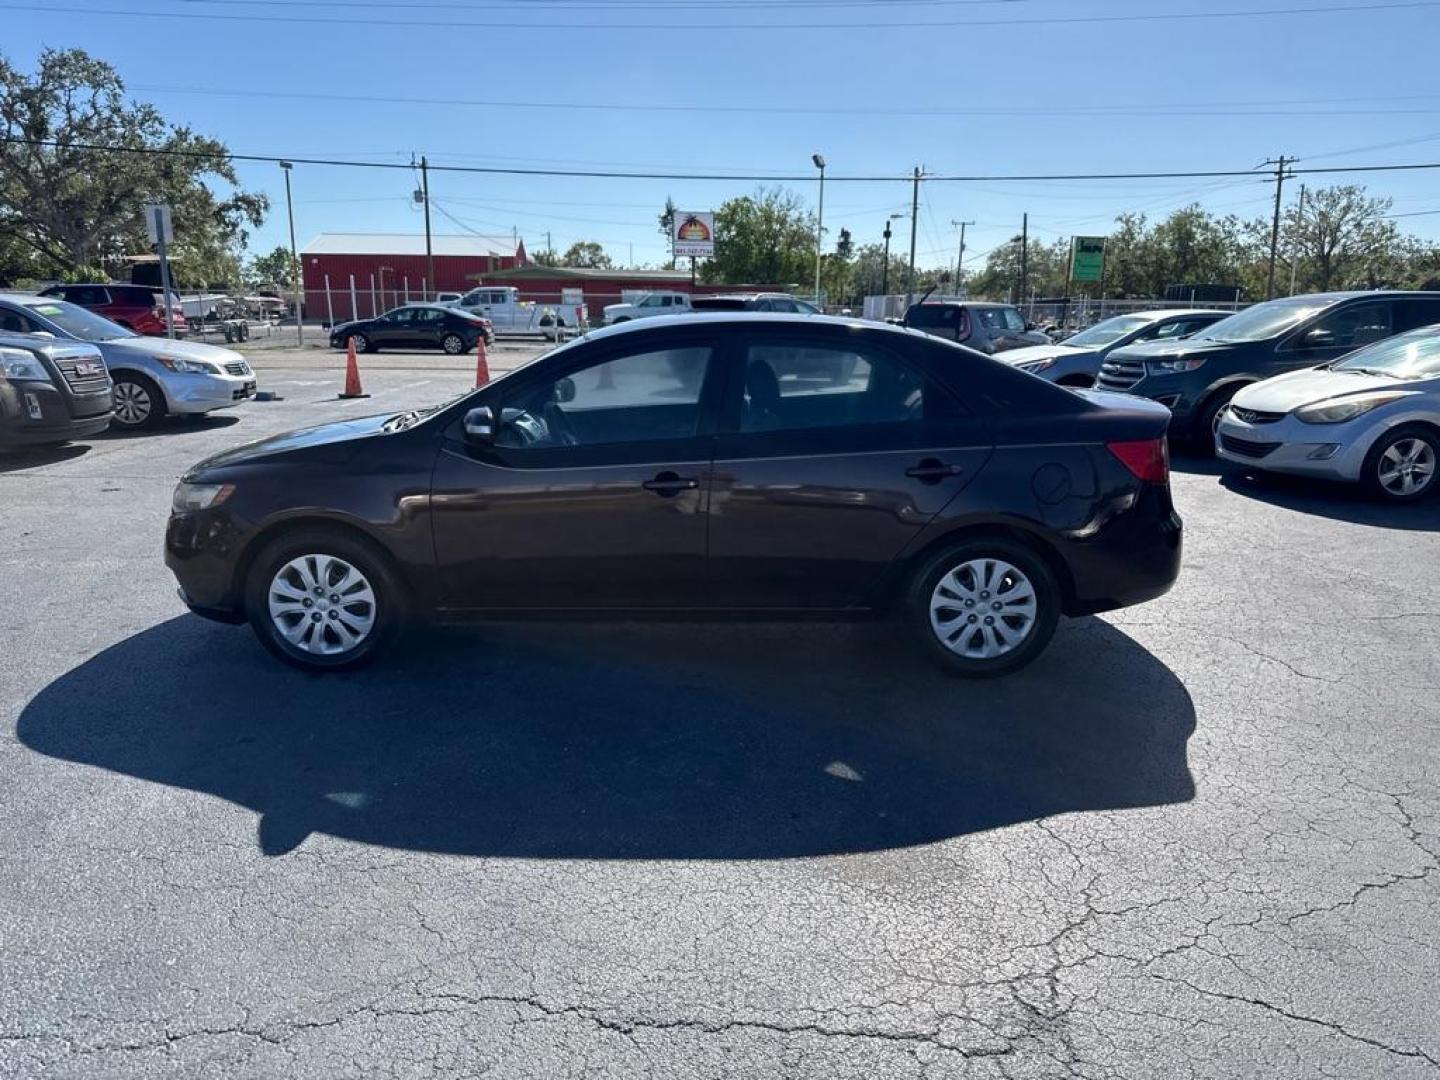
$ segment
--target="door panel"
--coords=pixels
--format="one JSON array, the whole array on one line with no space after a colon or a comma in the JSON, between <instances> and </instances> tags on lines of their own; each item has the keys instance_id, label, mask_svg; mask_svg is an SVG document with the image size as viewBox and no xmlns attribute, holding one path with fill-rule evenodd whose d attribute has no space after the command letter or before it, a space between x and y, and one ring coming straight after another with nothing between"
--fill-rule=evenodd
<instances>
[{"instance_id":1,"label":"door panel","mask_svg":"<svg viewBox=\"0 0 1440 1080\"><path fill-rule=\"evenodd\" d=\"M490 403L502 420L494 445L475 447L451 431L437 460L432 502L442 607L453 610L549 610L553 611L691 609L707 603L706 517L714 439L714 403L723 371L712 360L714 344L691 339L673 347L594 343L519 380L502 383Z\"/></svg>"},{"instance_id":2,"label":"door panel","mask_svg":"<svg viewBox=\"0 0 1440 1080\"><path fill-rule=\"evenodd\" d=\"M986 427L900 357L874 348L767 341L756 336L739 359L725 432L717 439L710 508L710 575L716 603L731 608L834 609L867 604L885 571L921 529L976 476L991 454Z\"/></svg>"}]
</instances>

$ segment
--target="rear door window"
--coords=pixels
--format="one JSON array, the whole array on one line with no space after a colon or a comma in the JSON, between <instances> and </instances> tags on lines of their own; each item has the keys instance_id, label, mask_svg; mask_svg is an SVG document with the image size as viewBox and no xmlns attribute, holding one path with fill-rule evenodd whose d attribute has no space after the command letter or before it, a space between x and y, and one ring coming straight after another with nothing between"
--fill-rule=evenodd
<instances>
[{"instance_id":1,"label":"rear door window","mask_svg":"<svg viewBox=\"0 0 1440 1080\"><path fill-rule=\"evenodd\" d=\"M86 306L104 306L111 302L110 296L106 288L89 286L79 286L67 290L65 298L72 302Z\"/></svg>"}]
</instances>

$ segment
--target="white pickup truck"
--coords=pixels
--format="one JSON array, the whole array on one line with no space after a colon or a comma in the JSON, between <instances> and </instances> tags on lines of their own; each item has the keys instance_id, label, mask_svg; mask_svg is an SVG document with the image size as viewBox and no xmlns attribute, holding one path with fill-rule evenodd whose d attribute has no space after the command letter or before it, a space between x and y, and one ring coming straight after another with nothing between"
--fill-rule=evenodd
<instances>
[{"instance_id":1,"label":"white pickup truck","mask_svg":"<svg viewBox=\"0 0 1440 1080\"><path fill-rule=\"evenodd\" d=\"M551 308L546 305L521 300L519 290L513 287L487 286L471 290L451 305L467 312L481 316L490 320L497 335L510 334L544 334L548 324L543 324L542 319ZM562 327L573 323L573 318L562 322Z\"/></svg>"},{"instance_id":2,"label":"white pickup truck","mask_svg":"<svg viewBox=\"0 0 1440 1080\"><path fill-rule=\"evenodd\" d=\"M688 293L665 291L656 291L647 293L632 303L608 304L603 311L605 325L610 325L644 317L675 314L691 310L690 297Z\"/></svg>"}]
</instances>

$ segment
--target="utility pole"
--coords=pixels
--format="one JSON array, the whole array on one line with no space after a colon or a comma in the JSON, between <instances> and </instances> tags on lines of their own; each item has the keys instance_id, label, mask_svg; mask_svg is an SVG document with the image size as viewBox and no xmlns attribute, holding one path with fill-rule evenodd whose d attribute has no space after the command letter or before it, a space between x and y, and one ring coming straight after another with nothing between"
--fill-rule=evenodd
<instances>
[{"instance_id":1,"label":"utility pole","mask_svg":"<svg viewBox=\"0 0 1440 1080\"><path fill-rule=\"evenodd\" d=\"M1298 236L1290 254L1291 268L1291 277L1288 295L1294 296L1296 288L1298 265ZM1297 225L1303 223L1303 215L1306 192L1306 187L1303 183L1299 190L1299 197L1297 211Z\"/></svg>"},{"instance_id":2,"label":"utility pole","mask_svg":"<svg viewBox=\"0 0 1440 1080\"><path fill-rule=\"evenodd\" d=\"M422 192L424 208L427 269L429 288L438 295L438 284L436 279L432 243L430 200L428 184L428 163L426 157L422 155L420 163L422 182Z\"/></svg>"},{"instance_id":3,"label":"utility pole","mask_svg":"<svg viewBox=\"0 0 1440 1080\"><path fill-rule=\"evenodd\" d=\"M917 236L919 191L922 174L922 168L918 166L914 168L912 200L910 253L907 280L907 309L913 303L915 287L916 268L915 264Z\"/></svg>"},{"instance_id":4,"label":"utility pole","mask_svg":"<svg viewBox=\"0 0 1440 1080\"><path fill-rule=\"evenodd\" d=\"M1028 211L1022 215L1022 238L1020 281L1019 296L1016 302L1023 304L1028 291Z\"/></svg>"},{"instance_id":5,"label":"utility pole","mask_svg":"<svg viewBox=\"0 0 1440 1080\"><path fill-rule=\"evenodd\" d=\"M297 327L297 337L300 347L304 347L303 322L303 298L301 294L303 275L295 240L293 205L290 174L294 164L288 161L280 161L280 165L285 177L290 242L292 258L292 273L295 277L294 289Z\"/></svg>"},{"instance_id":6,"label":"utility pole","mask_svg":"<svg viewBox=\"0 0 1440 1080\"><path fill-rule=\"evenodd\" d=\"M1273 222L1268 265L1266 300L1273 299L1275 294L1275 276L1282 205L1283 185L1286 175L1285 171L1287 164L1293 164L1295 159L1288 159L1282 154L1275 160L1261 163L1265 165L1275 164L1276 168L1276 185Z\"/></svg>"},{"instance_id":7,"label":"utility pole","mask_svg":"<svg viewBox=\"0 0 1440 1080\"><path fill-rule=\"evenodd\" d=\"M824 191L825 171L827 163L823 155L816 153L812 155L812 161L819 172L819 198L817 224L816 252L815 291L815 302L817 306L821 306L821 287L823 256L823 235Z\"/></svg>"},{"instance_id":8,"label":"utility pole","mask_svg":"<svg viewBox=\"0 0 1440 1080\"><path fill-rule=\"evenodd\" d=\"M882 272L882 296L888 296L890 245L892 235L891 224L892 218L887 217L883 234L884 240L884 256Z\"/></svg>"},{"instance_id":9,"label":"utility pole","mask_svg":"<svg viewBox=\"0 0 1440 1080\"><path fill-rule=\"evenodd\" d=\"M963 262L966 245L965 239L967 226L976 222L972 221L956 221L952 219L952 227L958 225L960 229L960 236L954 285L956 295L960 297L963 280Z\"/></svg>"}]
</instances>

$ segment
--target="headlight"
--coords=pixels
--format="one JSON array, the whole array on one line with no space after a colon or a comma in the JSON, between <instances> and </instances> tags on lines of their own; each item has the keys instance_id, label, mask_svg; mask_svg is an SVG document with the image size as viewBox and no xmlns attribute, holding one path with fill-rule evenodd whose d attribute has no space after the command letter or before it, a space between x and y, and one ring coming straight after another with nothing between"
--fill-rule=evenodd
<instances>
[{"instance_id":1,"label":"headlight","mask_svg":"<svg viewBox=\"0 0 1440 1080\"><path fill-rule=\"evenodd\" d=\"M220 369L216 366L208 363L175 356L160 355L155 357L158 362L171 371L179 373L208 374L220 374Z\"/></svg>"},{"instance_id":2,"label":"headlight","mask_svg":"<svg viewBox=\"0 0 1440 1080\"><path fill-rule=\"evenodd\" d=\"M1332 424L1346 422L1382 406L1409 396L1407 392L1380 392L1353 395L1349 397L1324 401L1296 410L1295 415L1301 421L1312 424Z\"/></svg>"},{"instance_id":3,"label":"headlight","mask_svg":"<svg viewBox=\"0 0 1440 1080\"><path fill-rule=\"evenodd\" d=\"M234 491L234 484L194 484L181 482L176 488L172 500L172 510L181 513L199 511L218 506L224 503Z\"/></svg>"},{"instance_id":4,"label":"headlight","mask_svg":"<svg viewBox=\"0 0 1440 1080\"><path fill-rule=\"evenodd\" d=\"M1037 374L1053 367L1056 362L1056 358L1048 358L1023 362L1016 365L1019 369L1033 374Z\"/></svg>"},{"instance_id":5,"label":"headlight","mask_svg":"<svg viewBox=\"0 0 1440 1080\"><path fill-rule=\"evenodd\" d=\"M1205 358L1179 358L1170 360L1154 360L1146 362L1149 374L1164 374L1189 372L1200 368L1205 362Z\"/></svg>"},{"instance_id":6,"label":"headlight","mask_svg":"<svg viewBox=\"0 0 1440 1080\"><path fill-rule=\"evenodd\" d=\"M11 379L51 382L51 377L39 360L29 353L19 350L0 348L0 376Z\"/></svg>"}]
</instances>

